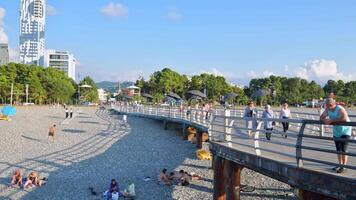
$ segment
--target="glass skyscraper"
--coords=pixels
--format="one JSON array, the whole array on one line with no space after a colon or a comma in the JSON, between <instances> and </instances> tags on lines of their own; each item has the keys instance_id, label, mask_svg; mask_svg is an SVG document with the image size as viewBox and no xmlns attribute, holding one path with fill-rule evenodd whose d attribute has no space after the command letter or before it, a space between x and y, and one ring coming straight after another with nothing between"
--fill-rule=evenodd
<instances>
[{"instance_id":1,"label":"glass skyscraper","mask_svg":"<svg viewBox=\"0 0 356 200\"><path fill-rule=\"evenodd\" d=\"M46 0L21 0L20 15L20 62L26 64L34 64L42 66L44 65L45 45L45 20Z\"/></svg>"}]
</instances>

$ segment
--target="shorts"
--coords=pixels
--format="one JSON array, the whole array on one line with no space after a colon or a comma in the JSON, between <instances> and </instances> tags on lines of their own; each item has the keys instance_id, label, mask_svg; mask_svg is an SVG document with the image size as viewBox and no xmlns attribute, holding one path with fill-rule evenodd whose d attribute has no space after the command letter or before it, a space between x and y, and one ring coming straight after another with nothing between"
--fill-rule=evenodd
<instances>
[{"instance_id":1,"label":"shorts","mask_svg":"<svg viewBox=\"0 0 356 200\"><path fill-rule=\"evenodd\" d=\"M54 133L53 132L49 132L49 134L48 135L53 137L54 135Z\"/></svg>"},{"instance_id":2,"label":"shorts","mask_svg":"<svg viewBox=\"0 0 356 200\"><path fill-rule=\"evenodd\" d=\"M348 142L346 141L335 141L336 150L340 152L347 152ZM339 138L346 139L350 139L350 136L348 135L343 135ZM335 136L334 138L336 138Z\"/></svg>"}]
</instances>

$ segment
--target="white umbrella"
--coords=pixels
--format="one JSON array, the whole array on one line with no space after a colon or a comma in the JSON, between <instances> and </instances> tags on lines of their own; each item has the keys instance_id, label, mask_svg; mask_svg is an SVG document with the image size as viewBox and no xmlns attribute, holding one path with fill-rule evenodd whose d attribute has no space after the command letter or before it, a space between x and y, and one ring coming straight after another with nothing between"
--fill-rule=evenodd
<instances>
[{"instance_id":1,"label":"white umbrella","mask_svg":"<svg viewBox=\"0 0 356 200\"><path fill-rule=\"evenodd\" d=\"M92 86L84 84L84 85L79 86L79 87L84 88L92 88Z\"/></svg>"}]
</instances>

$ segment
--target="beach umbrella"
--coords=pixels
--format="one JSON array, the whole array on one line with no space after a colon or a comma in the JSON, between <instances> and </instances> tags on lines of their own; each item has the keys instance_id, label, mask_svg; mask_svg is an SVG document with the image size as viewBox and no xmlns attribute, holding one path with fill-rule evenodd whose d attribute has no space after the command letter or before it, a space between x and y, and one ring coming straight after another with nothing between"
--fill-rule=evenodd
<instances>
[{"instance_id":1,"label":"beach umbrella","mask_svg":"<svg viewBox=\"0 0 356 200\"><path fill-rule=\"evenodd\" d=\"M266 89L260 89L256 91L251 95L251 99L261 97L266 96L271 94L271 91Z\"/></svg>"},{"instance_id":2,"label":"beach umbrella","mask_svg":"<svg viewBox=\"0 0 356 200\"><path fill-rule=\"evenodd\" d=\"M152 95L145 93L141 93L141 96L149 99L153 99L154 97Z\"/></svg>"},{"instance_id":3,"label":"beach umbrella","mask_svg":"<svg viewBox=\"0 0 356 200\"><path fill-rule=\"evenodd\" d=\"M16 108L15 108L11 106L4 106L1 110L2 114L6 116L14 116L16 113Z\"/></svg>"},{"instance_id":4,"label":"beach umbrella","mask_svg":"<svg viewBox=\"0 0 356 200\"><path fill-rule=\"evenodd\" d=\"M227 94L226 94L224 99L227 100L236 98L238 95L235 93L229 93Z\"/></svg>"},{"instance_id":5,"label":"beach umbrella","mask_svg":"<svg viewBox=\"0 0 356 200\"><path fill-rule=\"evenodd\" d=\"M200 91L196 90L191 90L186 93L189 94L193 96L197 96L202 98L206 98L206 95Z\"/></svg>"},{"instance_id":6,"label":"beach umbrella","mask_svg":"<svg viewBox=\"0 0 356 200\"><path fill-rule=\"evenodd\" d=\"M202 97L196 96L191 96L193 97L189 98L189 101L197 101L202 100Z\"/></svg>"},{"instance_id":7,"label":"beach umbrella","mask_svg":"<svg viewBox=\"0 0 356 200\"><path fill-rule=\"evenodd\" d=\"M92 86L85 84L78 87L82 88L92 88Z\"/></svg>"},{"instance_id":8,"label":"beach umbrella","mask_svg":"<svg viewBox=\"0 0 356 200\"><path fill-rule=\"evenodd\" d=\"M166 95L169 97L171 97L177 100L181 99L181 98L178 94L171 92L170 92Z\"/></svg>"}]
</instances>

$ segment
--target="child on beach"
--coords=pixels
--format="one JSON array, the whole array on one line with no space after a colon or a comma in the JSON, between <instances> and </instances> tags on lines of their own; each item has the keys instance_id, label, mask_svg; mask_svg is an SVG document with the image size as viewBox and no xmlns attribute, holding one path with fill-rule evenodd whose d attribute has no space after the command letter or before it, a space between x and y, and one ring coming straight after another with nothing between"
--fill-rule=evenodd
<instances>
[{"instance_id":1,"label":"child on beach","mask_svg":"<svg viewBox=\"0 0 356 200\"><path fill-rule=\"evenodd\" d=\"M56 124L54 124L54 125L50 127L48 135L48 139L47 143L51 142L50 141L51 136L52 137L52 141L53 143L55 139L54 136L55 138Z\"/></svg>"}]
</instances>

